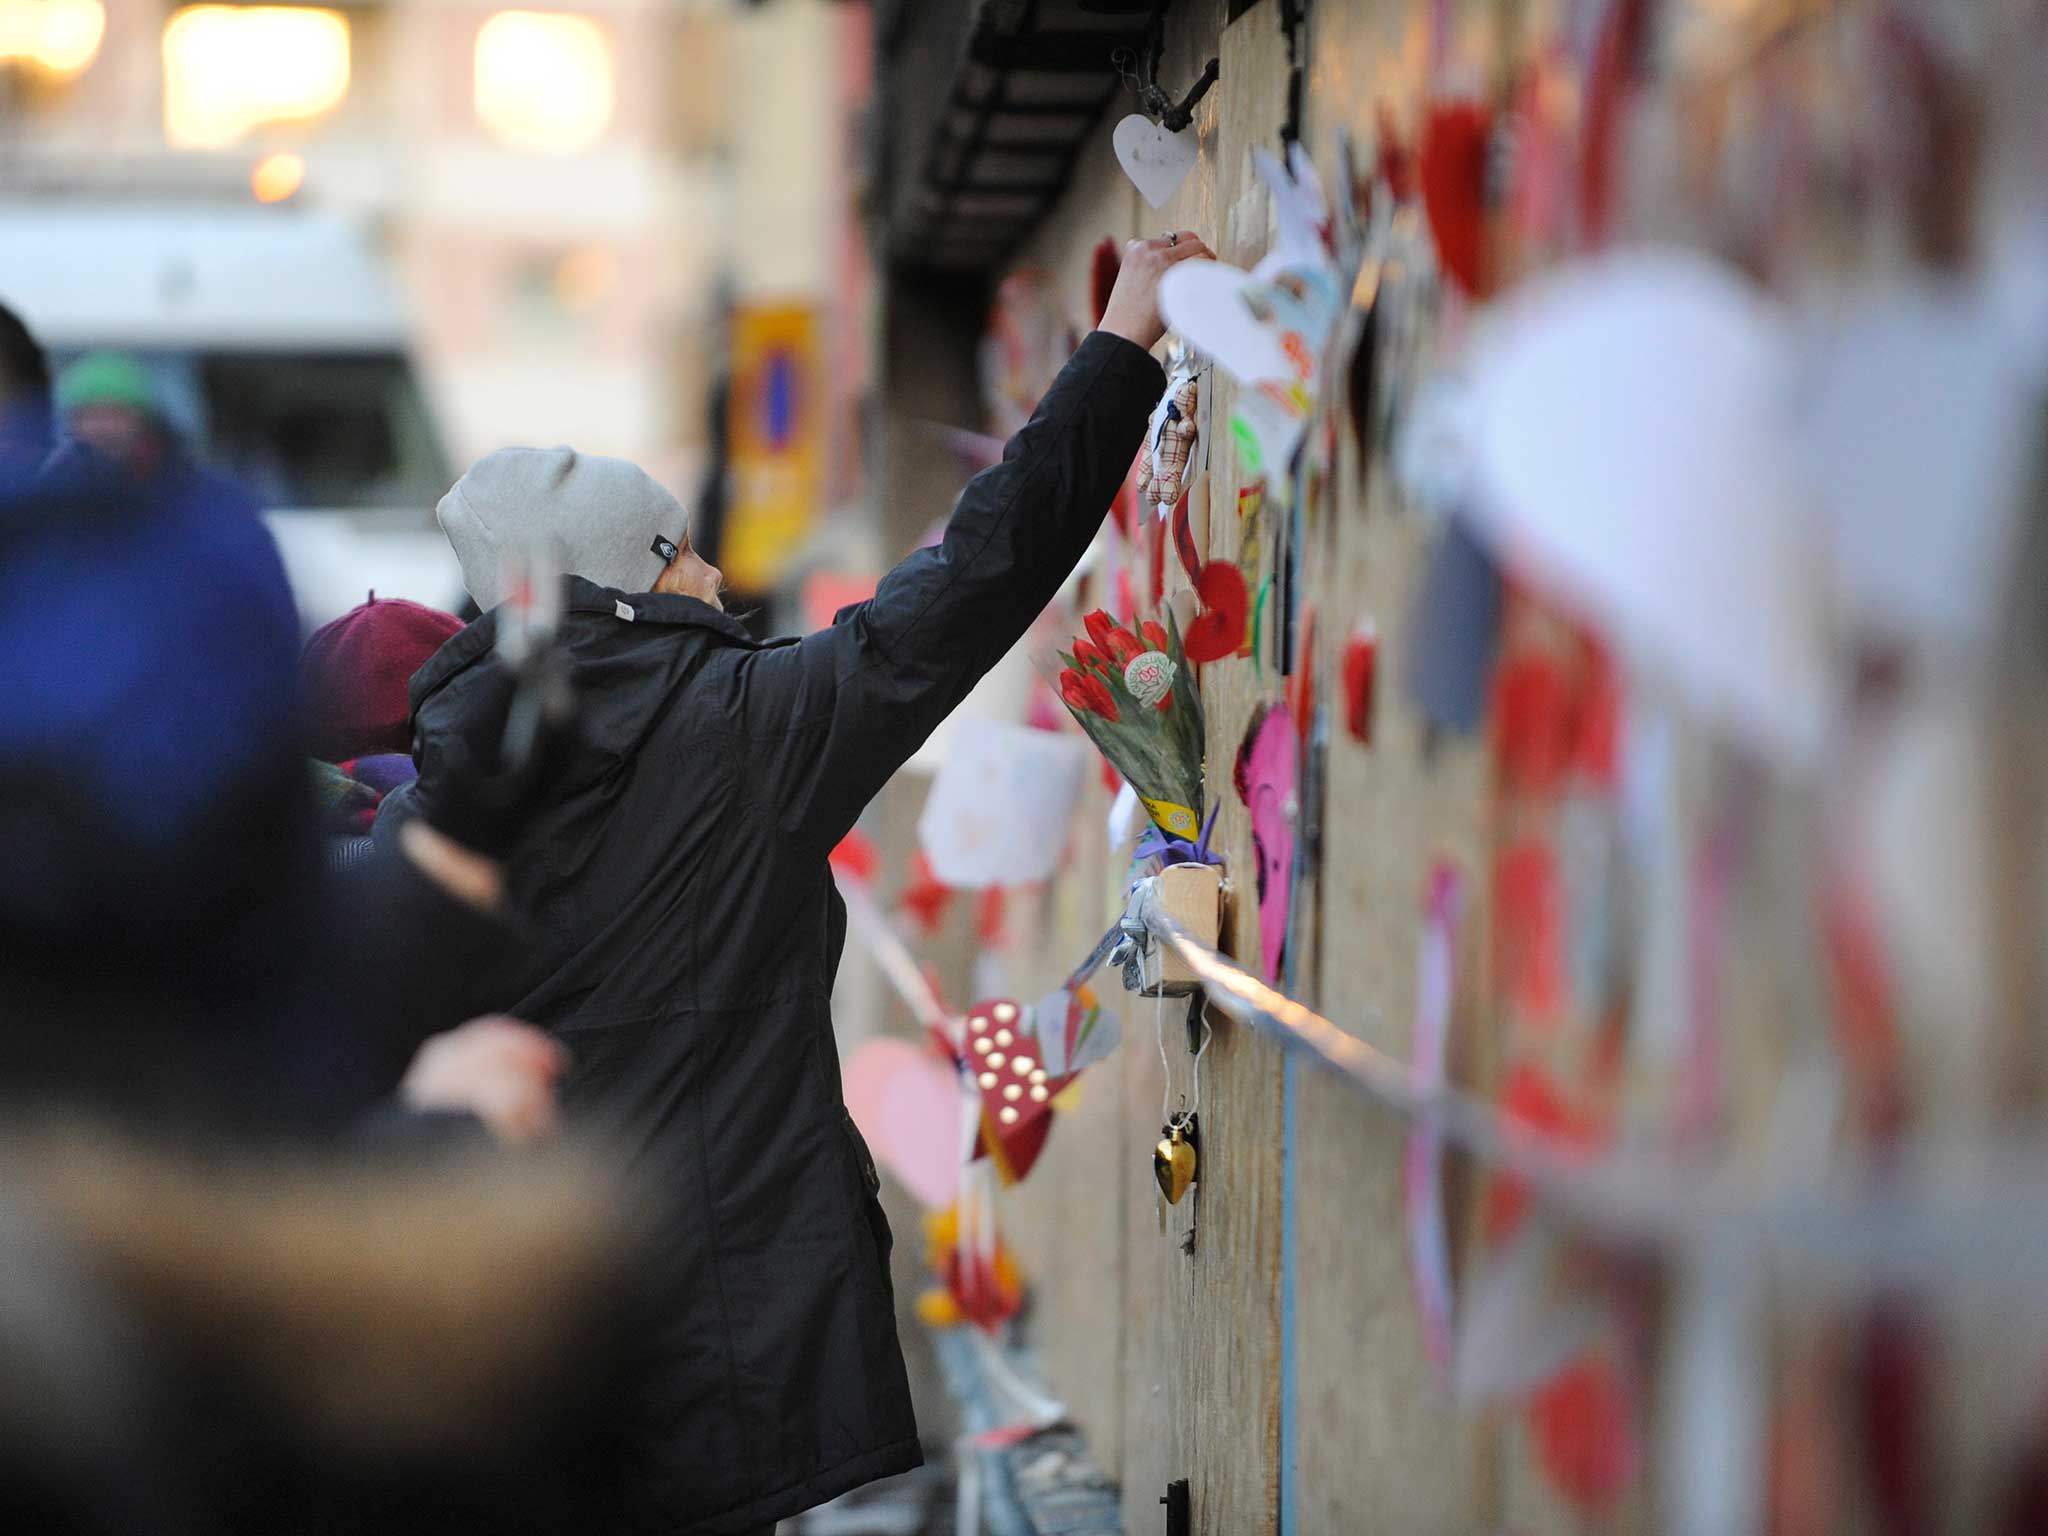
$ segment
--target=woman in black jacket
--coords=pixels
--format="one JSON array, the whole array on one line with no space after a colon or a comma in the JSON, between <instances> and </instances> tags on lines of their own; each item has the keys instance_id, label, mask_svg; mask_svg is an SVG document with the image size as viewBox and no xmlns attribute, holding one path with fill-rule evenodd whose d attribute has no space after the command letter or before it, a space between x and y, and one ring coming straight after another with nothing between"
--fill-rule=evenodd
<instances>
[{"instance_id":1,"label":"woman in black jacket","mask_svg":"<svg viewBox=\"0 0 2048 1536\"><path fill-rule=\"evenodd\" d=\"M567 549L561 637L583 711L575 754L507 858L513 897L535 928L531 954L494 1003L556 1032L571 1048L565 1110L621 1140L671 1208L654 1275L657 1406L643 1429L640 1529L721 1536L751 1531L922 1460L896 1330L875 1167L842 1105L829 1002L846 924L826 859L873 795L1032 623L1080 559L1126 474L1165 379L1147 349L1160 338L1157 281L1171 264L1207 249L1186 232L1131 244L1101 329L1086 338L1002 459L965 488L940 545L915 552L829 628L801 639L759 644L718 606L719 574L691 552L680 507L632 467L558 451L491 456L452 490L439 512L480 606L492 609L504 547L543 534ZM379 832L412 806L432 816L445 772L491 750L477 707L501 690L490 611L437 653L411 684L420 778L411 796L387 801Z\"/></svg>"}]
</instances>

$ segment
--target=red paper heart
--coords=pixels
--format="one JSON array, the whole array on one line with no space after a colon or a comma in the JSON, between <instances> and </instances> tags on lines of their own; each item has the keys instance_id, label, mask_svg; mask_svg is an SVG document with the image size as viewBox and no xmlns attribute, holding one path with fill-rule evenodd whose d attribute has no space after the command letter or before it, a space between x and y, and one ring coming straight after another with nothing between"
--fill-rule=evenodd
<instances>
[{"instance_id":1,"label":"red paper heart","mask_svg":"<svg viewBox=\"0 0 2048 1536\"><path fill-rule=\"evenodd\" d=\"M1466 294L1478 297L1483 291L1483 257L1488 151L1492 127L1491 110L1471 102L1436 108L1425 127L1419 154L1419 172L1423 201L1442 268Z\"/></svg>"},{"instance_id":2,"label":"red paper heart","mask_svg":"<svg viewBox=\"0 0 2048 1536\"><path fill-rule=\"evenodd\" d=\"M1194 587L1204 609L1191 621L1183 637L1183 653L1188 660L1198 663L1214 661L1235 653L1245 636L1250 606L1248 590L1242 573L1233 562L1218 560L1205 565Z\"/></svg>"}]
</instances>

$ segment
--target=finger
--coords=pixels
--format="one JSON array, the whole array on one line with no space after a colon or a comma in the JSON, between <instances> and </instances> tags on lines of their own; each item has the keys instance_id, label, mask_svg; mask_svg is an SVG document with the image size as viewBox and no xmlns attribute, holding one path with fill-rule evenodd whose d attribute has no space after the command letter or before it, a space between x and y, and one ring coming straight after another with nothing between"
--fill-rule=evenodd
<instances>
[{"instance_id":1,"label":"finger","mask_svg":"<svg viewBox=\"0 0 2048 1536\"><path fill-rule=\"evenodd\" d=\"M1166 247L1164 253L1168 262L1173 263L1192 258L1214 259L1213 253L1199 237L1190 232L1182 232L1176 242Z\"/></svg>"}]
</instances>

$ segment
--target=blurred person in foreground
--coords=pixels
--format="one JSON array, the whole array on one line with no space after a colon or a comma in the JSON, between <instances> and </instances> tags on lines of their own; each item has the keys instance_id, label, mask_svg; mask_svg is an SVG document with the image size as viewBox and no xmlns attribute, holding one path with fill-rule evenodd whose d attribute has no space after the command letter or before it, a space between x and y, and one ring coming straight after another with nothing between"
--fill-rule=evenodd
<instances>
[{"instance_id":1,"label":"blurred person in foreground","mask_svg":"<svg viewBox=\"0 0 2048 1536\"><path fill-rule=\"evenodd\" d=\"M17 313L0 303L0 480L16 480L36 472L48 457L53 447L51 381L46 354Z\"/></svg>"},{"instance_id":2,"label":"blurred person in foreground","mask_svg":"<svg viewBox=\"0 0 2048 1536\"><path fill-rule=\"evenodd\" d=\"M500 919L502 880L488 818L465 821L466 843L422 823L401 848L345 881L325 880L295 705L297 625L273 544L259 522L196 497L155 498L83 463L0 486L0 798L0 1021L8 1055L0 1105L37 1097L93 1104L201 1133L325 1136L390 1094L424 1038L483 1011L484 977L507 964L515 940ZM443 796L460 813L462 790Z\"/></svg>"},{"instance_id":3,"label":"blurred person in foreground","mask_svg":"<svg viewBox=\"0 0 2048 1536\"><path fill-rule=\"evenodd\" d=\"M296 625L274 602L270 548L249 520L192 501L110 496L104 476L44 476L0 491L0 995L0 1528L178 1536L564 1531L605 1513L634 1475L617 1417L636 1418L640 1206L609 1165L573 1148L486 1160L476 1142L365 1141L342 1133L396 1086L412 1111L474 1113L509 1143L547 1138L562 1047L511 1020L485 1019L418 1041L466 1012L474 973L504 963L498 837L523 815L519 785L488 755L434 792L464 840L422 821L395 855L346 882L347 906L325 904L293 696Z\"/></svg>"},{"instance_id":4,"label":"blurred person in foreground","mask_svg":"<svg viewBox=\"0 0 2048 1536\"><path fill-rule=\"evenodd\" d=\"M314 632L299 657L299 687L309 750L313 756L329 855L337 868L348 868L371 857L370 831L383 796L417 776L411 752L408 681L463 624L453 616L408 600L379 600L373 590L366 602Z\"/></svg>"},{"instance_id":5,"label":"blurred person in foreground","mask_svg":"<svg viewBox=\"0 0 2048 1536\"><path fill-rule=\"evenodd\" d=\"M514 1158L393 1159L197 1153L131 1137L104 1124L45 1119L0 1136L0 1527L81 1536L555 1536L606 1521L632 1469L618 1423L641 1391L639 1257L646 1224L637 1195L609 1165L567 1146Z\"/></svg>"},{"instance_id":6,"label":"blurred person in foreground","mask_svg":"<svg viewBox=\"0 0 2048 1536\"><path fill-rule=\"evenodd\" d=\"M1156 284L1172 263L1208 252L1185 233L1131 244L1101 329L1086 338L1002 460L965 488L940 545L914 553L830 628L799 640L758 643L721 608L719 573L693 553L682 507L636 467L563 450L495 453L469 470L438 512L482 615L412 682L419 784L384 801L379 837L413 810L433 817L439 764L471 755L493 693L502 550L546 536L566 550L563 639L579 695L592 702L577 754L515 843L509 878L535 929L529 958L495 1003L556 1031L573 1048L564 1110L615 1135L671 1198L675 1214L652 1275L659 1326L645 1343L664 1390L646 1450L658 1470L639 1493L638 1531L739 1536L922 1460L896 1329L888 1264L891 1242L872 1161L842 1104L829 1001L847 924L826 860L870 799L1053 598L1090 543L1130 465L1165 379L1148 350L1162 335Z\"/></svg>"}]
</instances>

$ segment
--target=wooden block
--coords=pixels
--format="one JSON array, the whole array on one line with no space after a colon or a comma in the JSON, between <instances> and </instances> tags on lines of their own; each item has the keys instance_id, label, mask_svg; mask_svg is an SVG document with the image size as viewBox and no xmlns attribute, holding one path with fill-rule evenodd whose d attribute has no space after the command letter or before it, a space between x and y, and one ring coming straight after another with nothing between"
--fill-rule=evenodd
<instances>
[{"instance_id":1,"label":"wooden block","mask_svg":"<svg viewBox=\"0 0 2048 1536\"><path fill-rule=\"evenodd\" d=\"M1162 909L1199 941L1214 949L1219 932L1221 867L1212 865L1183 864L1167 866L1156 878ZM1198 989L1197 978L1174 949L1156 940L1147 956L1143 997L1188 996Z\"/></svg>"}]
</instances>

